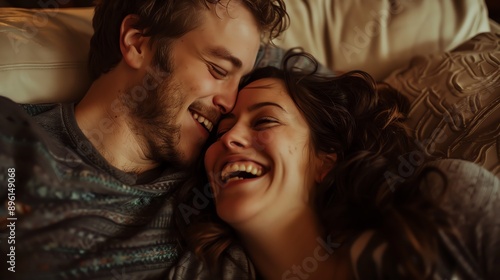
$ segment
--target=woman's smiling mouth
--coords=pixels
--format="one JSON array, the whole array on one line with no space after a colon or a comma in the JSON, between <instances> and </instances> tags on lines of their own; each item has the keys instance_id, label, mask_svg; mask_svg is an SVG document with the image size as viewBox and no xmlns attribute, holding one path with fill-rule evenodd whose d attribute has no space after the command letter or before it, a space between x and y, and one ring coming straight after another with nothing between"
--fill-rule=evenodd
<instances>
[{"instance_id":1,"label":"woman's smiling mouth","mask_svg":"<svg viewBox=\"0 0 500 280\"><path fill-rule=\"evenodd\" d=\"M220 178L222 183L227 183L232 181L256 178L262 176L264 172L264 168L260 165L254 162L250 161L240 161L238 162L231 162L226 164L222 169Z\"/></svg>"}]
</instances>

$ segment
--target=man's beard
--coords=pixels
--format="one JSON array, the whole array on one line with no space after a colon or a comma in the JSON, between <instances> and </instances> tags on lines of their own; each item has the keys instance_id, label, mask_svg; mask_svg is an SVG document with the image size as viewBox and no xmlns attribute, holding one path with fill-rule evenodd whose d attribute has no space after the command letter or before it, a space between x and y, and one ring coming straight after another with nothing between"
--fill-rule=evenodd
<instances>
[{"instance_id":1,"label":"man's beard","mask_svg":"<svg viewBox=\"0 0 500 280\"><path fill-rule=\"evenodd\" d=\"M164 163L171 165L181 166L185 165L185 155L177 148L181 138L180 127L176 122L184 104L185 95L181 91L179 83L175 82L171 73L163 74L162 81L157 83L152 89L146 90L142 90L145 96L141 96L141 101L137 102L135 106L129 107L129 119L132 131L137 138L142 148L146 158L159 163ZM124 96L132 97L134 88L137 92L137 87L132 88ZM152 71L159 71L155 67ZM145 74L150 76L150 73Z\"/></svg>"}]
</instances>

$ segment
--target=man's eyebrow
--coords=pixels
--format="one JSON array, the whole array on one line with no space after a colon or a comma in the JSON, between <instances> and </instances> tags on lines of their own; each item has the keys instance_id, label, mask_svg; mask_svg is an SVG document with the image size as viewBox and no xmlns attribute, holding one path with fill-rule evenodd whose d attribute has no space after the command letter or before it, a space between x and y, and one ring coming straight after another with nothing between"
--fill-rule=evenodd
<instances>
[{"instance_id":1,"label":"man's eyebrow","mask_svg":"<svg viewBox=\"0 0 500 280\"><path fill-rule=\"evenodd\" d=\"M242 61L236 57L231 54L226 48L222 47L216 47L208 50L208 53L213 56L226 60L230 61L236 68L241 68L242 66Z\"/></svg>"},{"instance_id":2,"label":"man's eyebrow","mask_svg":"<svg viewBox=\"0 0 500 280\"><path fill-rule=\"evenodd\" d=\"M276 103L272 102L261 102L251 105L252 106L248 107L248 111L253 111L266 106L273 106L278 108L287 113L287 112L283 107ZM233 114L235 113L230 113L223 115L220 121L227 119L234 119L237 117Z\"/></svg>"}]
</instances>

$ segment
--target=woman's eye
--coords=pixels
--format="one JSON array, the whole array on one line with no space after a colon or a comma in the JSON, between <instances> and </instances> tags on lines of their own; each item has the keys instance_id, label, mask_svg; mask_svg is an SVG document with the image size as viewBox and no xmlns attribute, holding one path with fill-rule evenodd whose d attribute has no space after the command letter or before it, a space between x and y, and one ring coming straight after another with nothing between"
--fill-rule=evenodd
<instances>
[{"instance_id":1,"label":"woman's eye","mask_svg":"<svg viewBox=\"0 0 500 280\"><path fill-rule=\"evenodd\" d=\"M274 118L268 117L264 117L258 119L253 122L253 129L258 130L262 130L276 126L280 124L279 120ZM227 127L223 128L219 128L215 134L216 140L220 140L220 138L224 136L224 134L231 130L231 127Z\"/></svg>"},{"instance_id":2,"label":"woman's eye","mask_svg":"<svg viewBox=\"0 0 500 280\"><path fill-rule=\"evenodd\" d=\"M265 128L277 125L278 123L279 125L279 121L276 119L268 117L264 117L266 118L261 118L257 119L254 123L254 125L257 129L261 128Z\"/></svg>"},{"instance_id":3,"label":"woman's eye","mask_svg":"<svg viewBox=\"0 0 500 280\"><path fill-rule=\"evenodd\" d=\"M209 70L212 75L217 79L224 79L227 75L229 73L222 68L214 64L209 63Z\"/></svg>"}]
</instances>

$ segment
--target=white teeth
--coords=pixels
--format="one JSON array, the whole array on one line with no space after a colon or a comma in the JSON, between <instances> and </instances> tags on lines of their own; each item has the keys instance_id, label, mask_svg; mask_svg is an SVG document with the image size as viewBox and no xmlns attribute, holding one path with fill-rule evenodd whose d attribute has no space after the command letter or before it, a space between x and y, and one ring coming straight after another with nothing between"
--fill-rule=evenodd
<instances>
[{"instance_id":1,"label":"white teeth","mask_svg":"<svg viewBox=\"0 0 500 280\"><path fill-rule=\"evenodd\" d=\"M261 172L260 170L252 169L251 172L253 175L257 175L260 176Z\"/></svg>"},{"instance_id":2,"label":"white teeth","mask_svg":"<svg viewBox=\"0 0 500 280\"><path fill-rule=\"evenodd\" d=\"M235 165L232 165L231 171L233 172L238 171L240 171L240 169L238 165L237 164L233 164ZM243 171L242 169L241 171Z\"/></svg>"},{"instance_id":3,"label":"white teeth","mask_svg":"<svg viewBox=\"0 0 500 280\"><path fill-rule=\"evenodd\" d=\"M201 124L202 124L211 132L213 127L213 123L204 117L199 115L196 113L192 113L194 119L195 119Z\"/></svg>"},{"instance_id":4,"label":"white teeth","mask_svg":"<svg viewBox=\"0 0 500 280\"><path fill-rule=\"evenodd\" d=\"M262 175L263 171L261 166L251 162L241 162L239 163L230 163L225 166L224 167L221 173L221 178L223 182L229 182L231 178L232 179L239 178L239 179L243 179L245 178L235 177L230 177L232 173L240 171L249 173L254 175L258 177Z\"/></svg>"}]
</instances>

